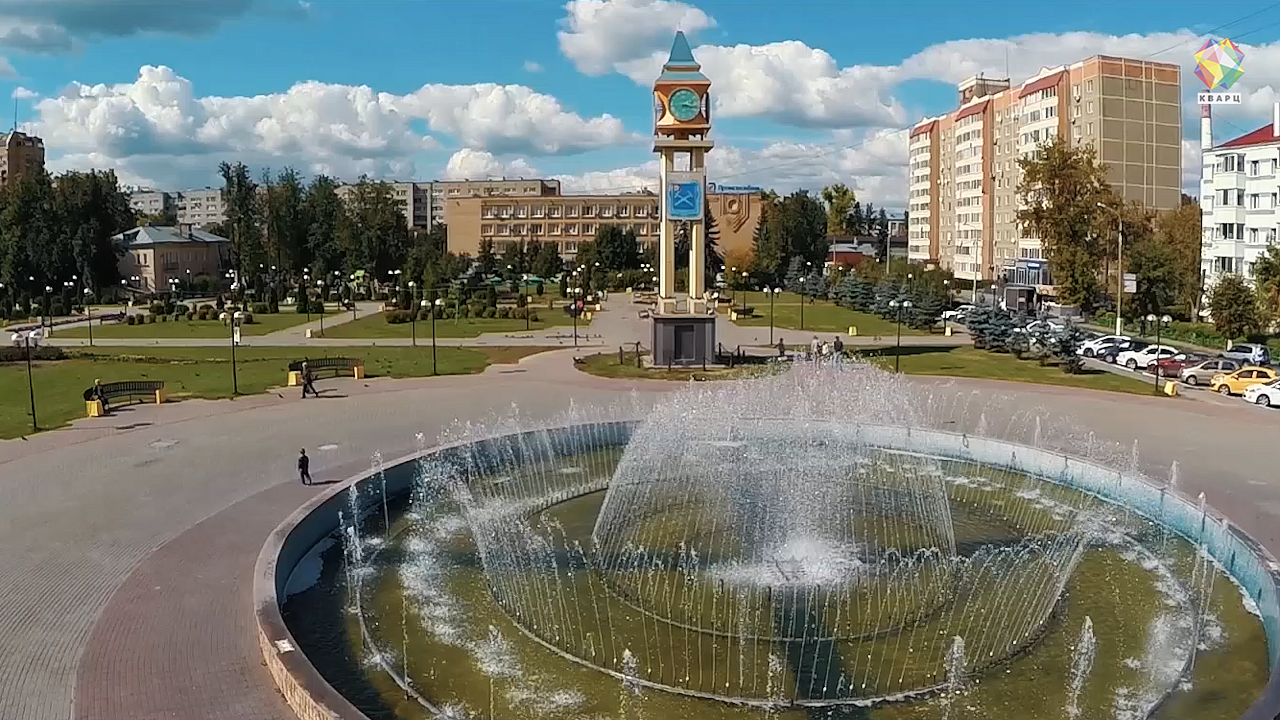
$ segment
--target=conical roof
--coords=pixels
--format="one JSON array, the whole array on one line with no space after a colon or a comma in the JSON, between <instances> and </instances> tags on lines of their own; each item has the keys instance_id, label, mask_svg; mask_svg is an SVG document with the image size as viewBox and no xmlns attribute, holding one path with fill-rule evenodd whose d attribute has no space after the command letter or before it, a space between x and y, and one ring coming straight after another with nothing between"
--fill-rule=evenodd
<instances>
[{"instance_id":1,"label":"conical roof","mask_svg":"<svg viewBox=\"0 0 1280 720\"><path fill-rule=\"evenodd\" d=\"M664 65L659 81L684 82L709 80L700 71L700 66L694 57L689 43L683 31L677 31L673 43L668 60Z\"/></svg>"}]
</instances>

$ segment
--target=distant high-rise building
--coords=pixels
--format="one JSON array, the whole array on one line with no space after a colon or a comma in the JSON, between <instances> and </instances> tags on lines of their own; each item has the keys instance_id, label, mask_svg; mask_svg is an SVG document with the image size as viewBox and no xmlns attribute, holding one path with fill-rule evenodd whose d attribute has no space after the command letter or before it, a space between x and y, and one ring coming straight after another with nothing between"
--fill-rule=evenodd
<instances>
[{"instance_id":1,"label":"distant high-rise building","mask_svg":"<svg viewBox=\"0 0 1280 720\"><path fill-rule=\"evenodd\" d=\"M4 135L4 150L0 157L0 187L7 185L9 181L30 173L40 172L45 167L45 147L41 138L16 131Z\"/></svg>"},{"instance_id":2,"label":"distant high-rise building","mask_svg":"<svg viewBox=\"0 0 1280 720\"><path fill-rule=\"evenodd\" d=\"M204 188L177 192L177 215L179 223L196 227L206 227L226 220L226 205L223 199L221 188Z\"/></svg>"},{"instance_id":3,"label":"distant high-rise building","mask_svg":"<svg viewBox=\"0 0 1280 720\"><path fill-rule=\"evenodd\" d=\"M155 217L177 216L179 194L164 191L148 190L138 190L129 193L130 206L137 215Z\"/></svg>"},{"instance_id":4,"label":"distant high-rise building","mask_svg":"<svg viewBox=\"0 0 1280 720\"><path fill-rule=\"evenodd\" d=\"M1019 159L1032 156L1042 144L1063 136L1071 146L1092 146L1107 169L1110 184L1121 199L1141 202L1151 209L1175 209L1181 201L1181 141L1180 72L1177 65L1097 55L1071 65L1044 69L1021 85L1012 88L1008 79L972 78L960 84L959 108L943 116L920 120L910 132L908 257L915 261L935 263L952 270L959 279L988 282L1000 278L1054 292L1041 241L1018 224Z\"/></svg>"}]
</instances>

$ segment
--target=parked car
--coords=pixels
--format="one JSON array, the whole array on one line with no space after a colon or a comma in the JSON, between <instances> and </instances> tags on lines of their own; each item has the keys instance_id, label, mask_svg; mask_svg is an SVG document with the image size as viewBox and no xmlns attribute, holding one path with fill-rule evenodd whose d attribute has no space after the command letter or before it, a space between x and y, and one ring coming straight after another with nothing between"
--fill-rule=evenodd
<instances>
[{"instance_id":1,"label":"parked car","mask_svg":"<svg viewBox=\"0 0 1280 720\"><path fill-rule=\"evenodd\" d=\"M1122 335L1103 335L1083 343L1077 352L1084 357L1094 357L1103 353L1102 351L1130 342L1132 338Z\"/></svg>"},{"instance_id":2,"label":"parked car","mask_svg":"<svg viewBox=\"0 0 1280 720\"><path fill-rule=\"evenodd\" d=\"M1233 373L1217 375L1211 380L1210 387L1213 391L1226 395L1241 395L1250 386L1269 383L1277 379L1276 371L1268 368L1253 366L1246 366Z\"/></svg>"},{"instance_id":3,"label":"parked car","mask_svg":"<svg viewBox=\"0 0 1280 720\"><path fill-rule=\"evenodd\" d=\"M1135 370L1139 368L1146 368L1148 364L1160 359L1176 355L1180 352L1172 347L1161 345L1149 345L1140 349L1131 349L1120 352L1115 361L1131 370Z\"/></svg>"},{"instance_id":4,"label":"parked car","mask_svg":"<svg viewBox=\"0 0 1280 720\"><path fill-rule=\"evenodd\" d=\"M1229 347L1221 356L1245 364L1260 366L1268 365L1271 361L1269 349L1264 345L1253 343L1238 343Z\"/></svg>"},{"instance_id":5,"label":"parked car","mask_svg":"<svg viewBox=\"0 0 1280 720\"><path fill-rule=\"evenodd\" d=\"M1202 380L1207 381L1219 374L1228 374L1234 372L1240 368L1240 364L1233 360L1222 358L1211 358L1198 363L1190 364L1183 368L1179 374L1179 379L1186 384L1193 386L1199 385Z\"/></svg>"},{"instance_id":6,"label":"parked car","mask_svg":"<svg viewBox=\"0 0 1280 720\"><path fill-rule=\"evenodd\" d=\"M1136 340L1130 340L1130 341L1108 346L1099 351L1096 357L1110 364L1116 364L1120 354L1127 352L1140 350L1146 348L1149 344L1144 341Z\"/></svg>"},{"instance_id":7,"label":"parked car","mask_svg":"<svg viewBox=\"0 0 1280 720\"><path fill-rule=\"evenodd\" d=\"M1243 394L1243 398L1247 401L1265 407L1280 407L1280 380L1276 380L1269 383L1252 385L1246 388Z\"/></svg>"},{"instance_id":8,"label":"parked car","mask_svg":"<svg viewBox=\"0 0 1280 720\"><path fill-rule=\"evenodd\" d=\"M953 322L963 322L966 316L976 308L971 304L962 304L954 309L945 311L941 314L941 319Z\"/></svg>"},{"instance_id":9,"label":"parked car","mask_svg":"<svg viewBox=\"0 0 1280 720\"><path fill-rule=\"evenodd\" d=\"M1060 322L1049 320L1036 320L1027 324L1024 329L1028 332L1034 334L1044 332L1050 335L1056 335L1065 331L1065 324Z\"/></svg>"},{"instance_id":10,"label":"parked car","mask_svg":"<svg viewBox=\"0 0 1280 720\"><path fill-rule=\"evenodd\" d=\"M1197 364L1205 360L1204 356L1199 356L1188 353L1179 353L1175 355L1156 359L1147 365L1146 370L1155 374L1159 377L1167 377L1174 378L1179 377L1182 370L1186 367Z\"/></svg>"}]
</instances>

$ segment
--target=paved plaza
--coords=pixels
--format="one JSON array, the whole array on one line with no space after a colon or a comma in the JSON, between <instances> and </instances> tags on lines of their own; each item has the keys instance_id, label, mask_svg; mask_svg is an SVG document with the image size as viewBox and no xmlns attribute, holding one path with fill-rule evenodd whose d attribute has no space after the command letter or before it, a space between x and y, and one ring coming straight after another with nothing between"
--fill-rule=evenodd
<instances>
[{"instance_id":1,"label":"paved plaza","mask_svg":"<svg viewBox=\"0 0 1280 720\"><path fill-rule=\"evenodd\" d=\"M574 403L648 402L679 384L597 378L576 371L570 349L529 357L516 366L493 366L480 375L396 380L333 381L334 397L304 401L271 393L228 401L192 401L160 406L138 406L105 418L78 421L72 427L0 444L0 574L7 580L0 592L0 718L7 720L158 720L162 718L291 719L262 664L253 630L250 585L255 560L270 530L319 489L296 484L294 462L299 447L313 455L312 473L319 482L343 480L368 468L374 450L391 459L417 450L416 432L434 438L454 421L483 420L516 406L530 418L546 417ZM990 427L1004 428L1019 410L1038 410L1047 418L1070 418L1069 424L1045 420L1046 442L1076 448L1089 431L1129 448L1136 441L1144 471L1163 478L1174 460L1180 464L1180 488L1191 496L1204 491L1210 503L1280 555L1280 481L1275 472L1274 441L1280 434L1280 415L1240 406L985 381L916 380L934 385L940 414L951 413L959 428L983 415ZM645 338L648 323L622 313L591 328L605 347ZM760 328L740 328L742 340L759 334Z\"/></svg>"}]
</instances>

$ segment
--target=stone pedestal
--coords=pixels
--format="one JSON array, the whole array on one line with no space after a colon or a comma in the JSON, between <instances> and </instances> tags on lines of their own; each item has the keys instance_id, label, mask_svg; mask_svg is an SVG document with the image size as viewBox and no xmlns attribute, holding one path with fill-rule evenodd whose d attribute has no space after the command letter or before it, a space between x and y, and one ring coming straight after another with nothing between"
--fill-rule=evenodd
<instances>
[{"instance_id":1,"label":"stone pedestal","mask_svg":"<svg viewBox=\"0 0 1280 720\"><path fill-rule=\"evenodd\" d=\"M653 315L652 336L652 360L654 366L698 366L714 363L716 344L716 315L700 314L677 314L663 313Z\"/></svg>"}]
</instances>

